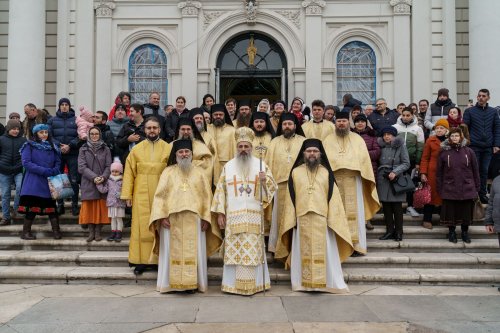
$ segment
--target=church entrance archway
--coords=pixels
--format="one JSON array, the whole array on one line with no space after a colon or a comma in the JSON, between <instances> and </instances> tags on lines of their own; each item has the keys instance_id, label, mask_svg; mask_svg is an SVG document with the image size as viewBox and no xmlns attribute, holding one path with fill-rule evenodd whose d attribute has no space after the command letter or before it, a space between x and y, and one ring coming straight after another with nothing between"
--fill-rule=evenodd
<instances>
[{"instance_id":1,"label":"church entrance archway","mask_svg":"<svg viewBox=\"0 0 500 333\"><path fill-rule=\"evenodd\" d=\"M271 37L255 32L248 31L233 38L222 47L217 60L216 77L216 99L222 103L229 98L234 98L238 101L245 100L251 100L254 110L260 100L265 98L273 102L279 100L287 100L287 66L285 52Z\"/></svg>"}]
</instances>

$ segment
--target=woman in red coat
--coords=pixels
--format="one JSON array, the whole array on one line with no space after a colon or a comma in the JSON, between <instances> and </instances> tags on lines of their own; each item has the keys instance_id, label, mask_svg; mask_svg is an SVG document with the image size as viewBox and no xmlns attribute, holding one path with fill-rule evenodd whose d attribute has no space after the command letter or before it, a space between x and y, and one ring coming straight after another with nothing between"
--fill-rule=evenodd
<instances>
[{"instance_id":1,"label":"woman in red coat","mask_svg":"<svg viewBox=\"0 0 500 333\"><path fill-rule=\"evenodd\" d=\"M430 136L426 141L421 159L420 166L421 181L430 185L431 189L431 202L424 206L424 216L422 225L424 228L431 229L433 228L432 221L432 214L436 206L442 206L442 200L437 191L437 185L436 181L437 173L437 167L439 156L441 149L441 143L444 141L449 130L449 124L447 120L443 119L440 119L436 122L434 130L436 135Z\"/></svg>"}]
</instances>

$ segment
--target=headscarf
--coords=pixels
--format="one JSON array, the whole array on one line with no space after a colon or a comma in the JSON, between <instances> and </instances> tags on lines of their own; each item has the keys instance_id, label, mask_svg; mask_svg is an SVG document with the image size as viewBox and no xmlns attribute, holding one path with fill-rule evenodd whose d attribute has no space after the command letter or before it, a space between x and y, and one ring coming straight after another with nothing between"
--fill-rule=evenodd
<instances>
[{"instance_id":1,"label":"headscarf","mask_svg":"<svg viewBox=\"0 0 500 333\"><path fill-rule=\"evenodd\" d=\"M87 145L90 149L94 153L98 151L105 143L102 139L102 133L100 129L98 127L94 126L91 128L90 128L87 134ZM95 141L97 142L92 142L90 132L94 129L95 129L99 131L99 140Z\"/></svg>"}]
</instances>

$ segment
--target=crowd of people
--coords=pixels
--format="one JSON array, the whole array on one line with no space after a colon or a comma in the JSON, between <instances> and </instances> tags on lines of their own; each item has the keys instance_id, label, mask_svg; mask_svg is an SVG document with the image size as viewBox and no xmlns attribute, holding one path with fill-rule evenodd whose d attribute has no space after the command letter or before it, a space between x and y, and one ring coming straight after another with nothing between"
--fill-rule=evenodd
<instances>
[{"instance_id":1,"label":"crowd of people","mask_svg":"<svg viewBox=\"0 0 500 333\"><path fill-rule=\"evenodd\" d=\"M134 103L128 91L119 93L111 110L92 112L87 106L79 106L78 116L68 98L61 98L54 114L29 103L24 107L24 121L18 113L10 113L6 126L0 129L0 179L2 202L2 225L12 224L12 214L24 214L22 240L37 239L31 228L36 215L48 215L55 239L62 238L58 219L65 211L64 201L52 198L47 178L66 172L73 190L71 212L88 232L87 242L102 241L102 225L111 224L110 242L122 242L123 218L131 214L131 230L128 261L135 274L158 269L158 291L163 292L182 290L207 290L207 257L219 249L224 262L222 288L225 292L248 295L270 288L270 281L266 258L266 248L290 271L293 290L347 292L340 264L350 256L367 254L366 230L375 229L370 221L378 211L383 211L386 229L380 240L403 241L403 214L422 219L422 228L433 229L433 214L440 214L440 225L447 227L447 240L457 244L456 226L461 226L461 241L471 243L469 228L473 221L474 204L487 204L485 223L487 232L500 234L500 109L488 105L490 94L487 89L478 90L477 103L468 105L464 112L450 100L448 88L441 88L435 102L401 103L391 110L384 98L378 98L374 105L364 105L350 94L344 95L342 107L327 105L321 100L312 100L309 107L299 96L293 99L289 109L285 101L262 100L253 108L250 102L230 99L219 105L210 93L204 96L200 107L188 109L184 96L177 97L174 104L160 108L160 95L152 91L146 104ZM417 208L414 202L415 187L428 190L427 200ZM16 190L13 208L10 203L13 186ZM489 189L487 179L494 179Z\"/></svg>"}]
</instances>

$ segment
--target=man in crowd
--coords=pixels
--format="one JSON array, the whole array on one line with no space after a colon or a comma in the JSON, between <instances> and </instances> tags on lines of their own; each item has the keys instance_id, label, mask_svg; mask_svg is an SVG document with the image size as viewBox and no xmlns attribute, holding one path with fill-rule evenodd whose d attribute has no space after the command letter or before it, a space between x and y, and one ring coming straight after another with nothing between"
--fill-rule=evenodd
<instances>
[{"instance_id":1,"label":"man in crowd","mask_svg":"<svg viewBox=\"0 0 500 333\"><path fill-rule=\"evenodd\" d=\"M235 139L235 128L234 128L227 110L223 104L212 104L211 109L213 122L208 127L208 132L214 139L216 144L217 158L215 159L219 162L214 164L214 185L218 182L221 171L225 164L230 160L234 158L236 146Z\"/></svg>"},{"instance_id":2,"label":"man in crowd","mask_svg":"<svg viewBox=\"0 0 500 333\"><path fill-rule=\"evenodd\" d=\"M363 111L366 117L369 117L374 111L374 106L370 104L368 104L367 106L366 104L364 111Z\"/></svg>"},{"instance_id":3,"label":"man in crowd","mask_svg":"<svg viewBox=\"0 0 500 333\"><path fill-rule=\"evenodd\" d=\"M154 117L150 117L144 124L146 139L134 146L131 150L126 160L121 196L121 200L126 200L128 207L133 207L132 214L131 230L128 261L130 266L135 266L134 273L138 275L142 274L147 268L154 268L158 261L158 257L151 254L154 238L154 234L149 230L150 214L154 196L158 182L160 176L166 166L170 153L171 145L160 139L160 122Z\"/></svg>"},{"instance_id":4,"label":"man in crowd","mask_svg":"<svg viewBox=\"0 0 500 333\"><path fill-rule=\"evenodd\" d=\"M290 196L287 200L284 224L280 238L292 239L291 250L282 246L283 242L279 242L275 257L285 259L291 254L289 259L292 287L293 291L322 291L334 293L344 293L349 291L343 277L341 262L347 259L353 251L349 229L340 193L321 141L317 139L306 139L303 143L290 175L288 183Z\"/></svg>"},{"instance_id":5,"label":"man in crowd","mask_svg":"<svg viewBox=\"0 0 500 333\"><path fill-rule=\"evenodd\" d=\"M369 117L368 115L368 120L376 132L377 136L381 136L381 132L384 127L394 125L397 121L399 114L395 111L388 108L386 100L383 98L378 98L375 105L376 109Z\"/></svg>"},{"instance_id":6,"label":"man in crowd","mask_svg":"<svg viewBox=\"0 0 500 333\"><path fill-rule=\"evenodd\" d=\"M437 99L430 107L427 111L424 122L425 127L430 131L433 131L436 121L440 119L447 119L449 111L451 108L456 106L449 97L449 90L446 88L442 88L438 90L438 95Z\"/></svg>"},{"instance_id":7,"label":"man in crowd","mask_svg":"<svg viewBox=\"0 0 500 333\"><path fill-rule=\"evenodd\" d=\"M121 104L117 104L115 108L115 113L114 118L110 120L108 119L107 125L109 126L115 138L117 137L121 129L129 120L129 119L126 115L126 109L125 105Z\"/></svg>"},{"instance_id":8,"label":"man in crowd","mask_svg":"<svg viewBox=\"0 0 500 333\"><path fill-rule=\"evenodd\" d=\"M251 109L251 105L250 101L246 100L244 100L240 102L238 112L236 113L236 117L234 121L233 119L233 125L236 129L242 127L249 127L252 110Z\"/></svg>"},{"instance_id":9,"label":"man in crowd","mask_svg":"<svg viewBox=\"0 0 500 333\"><path fill-rule=\"evenodd\" d=\"M219 162L217 160L217 153L216 144L214 139L211 134L207 130L207 124L203 115L203 110L200 108L194 108L190 110L190 116L195 126L200 133L202 137L204 142L212 154L214 161L214 165Z\"/></svg>"},{"instance_id":10,"label":"man in crowd","mask_svg":"<svg viewBox=\"0 0 500 333\"><path fill-rule=\"evenodd\" d=\"M25 137L29 140L33 140L34 138L32 131L33 127L38 124L42 124L47 123L48 119L47 115L43 112L40 112L37 108L33 103L29 103L24 106L24 111L26 116L22 124Z\"/></svg>"},{"instance_id":11,"label":"man in crowd","mask_svg":"<svg viewBox=\"0 0 500 333\"><path fill-rule=\"evenodd\" d=\"M312 113L312 119L302 125L302 128L307 139L308 138L313 138L323 140L329 135L333 133L335 129L335 127L332 122L324 121L324 113L325 105L322 100L315 100L311 103Z\"/></svg>"},{"instance_id":12,"label":"man in crowd","mask_svg":"<svg viewBox=\"0 0 500 333\"><path fill-rule=\"evenodd\" d=\"M197 289L202 292L207 291L208 284L207 265L207 258L219 248L222 239L217 223L212 223L210 208L212 198L211 181L205 178L202 168L193 164L193 141L189 139L181 139L173 142L173 148L168 161L167 167L161 174L153 201L149 227L155 238L153 249L153 256L159 256L157 286L157 291L162 293L172 291L191 291Z\"/></svg>"},{"instance_id":13,"label":"man in crowd","mask_svg":"<svg viewBox=\"0 0 500 333\"><path fill-rule=\"evenodd\" d=\"M367 248L365 223L371 219L380 208L377 191L376 192L375 179L370 158L365 142L361 136L350 131L349 118L348 113L340 112L337 116L335 123L336 128L334 133L325 139L325 150L332 168L335 173L336 180L342 199L351 235L352 243L354 247L356 255L366 254Z\"/></svg>"},{"instance_id":14,"label":"man in crowd","mask_svg":"<svg viewBox=\"0 0 500 333\"><path fill-rule=\"evenodd\" d=\"M217 214L217 221L220 228L225 229L224 252L224 260L222 284L222 290L231 293L245 295L251 295L266 289L270 288L270 281L264 248L263 217L263 210L271 202L276 186L269 168L252 155L253 131L245 126L236 130L237 155L224 166L215 191L211 211Z\"/></svg>"},{"instance_id":15,"label":"man in crowd","mask_svg":"<svg viewBox=\"0 0 500 333\"><path fill-rule=\"evenodd\" d=\"M108 115L103 111L97 111L94 116L94 121L95 127L97 127L101 132L101 137L102 139L106 144L110 150L112 154L112 156L115 156L115 151L114 147L115 145L115 141L114 136L110 128L107 124L108 120Z\"/></svg>"},{"instance_id":16,"label":"man in crowd","mask_svg":"<svg viewBox=\"0 0 500 333\"><path fill-rule=\"evenodd\" d=\"M124 125L122 127L116 139L116 145L120 148L121 152L120 158L123 165L127 157L132 148L137 144L144 140L146 136L144 129L144 120L143 116L144 110L143 106L140 104L131 104L130 110L129 121Z\"/></svg>"},{"instance_id":17,"label":"man in crowd","mask_svg":"<svg viewBox=\"0 0 500 333\"><path fill-rule=\"evenodd\" d=\"M50 129L50 134L53 140L54 144L59 145L61 152L61 174L67 166L69 172L68 176L72 186L74 193L72 197L72 215L76 216L79 214L78 199L80 176L78 172L78 164L79 142L76 121L75 112L71 107L69 98L61 98L58 103L58 109L55 117L50 118L47 123ZM63 200L58 200L58 204L57 213L60 215L65 213L65 209Z\"/></svg>"},{"instance_id":18,"label":"man in crowd","mask_svg":"<svg viewBox=\"0 0 500 333\"><path fill-rule=\"evenodd\" d=\"M226 109L227 109L231 119L231 121L235 120L236 116L236 112L237 102L234 98L229 98L225 103Z\"/></svg>"},{"instance_id":19,"label":"man in crowd","mask_svg":"<svg viewBox=\"0 0 500 333\"><path fill-rule=\"evenodd\" d=\"M149 96L149 101L143 105L144 107L144 111L143 116L145 120L149 117L153 116L159 120L163 130L165 123L165 119L164 115L161 114L160 107L160 100L161 98L159 93L157 92L151 92ZM165 135L167 135L166 133L162 132L161 133L162 139L165 139Z\"/></svg>"},{"instance_id":20,"label":"man in crowd","mask_svg":"<svg viewBox=\"0 0 500 333\"><path fill-rule=\"evenodd\" d=\"M178 122L180 118L189 118L189 111L186 107L186 100L184 96L179 96L176 100L176 105L175 109L173 109L171 113L166 116L165 125L165 137L168 143L176 139L175 135L175 131L177 127Z\"/></svg>"},{"instance_id":21,"label":"man in crowd","mask_svg":"<svg viewBox=\"0 0 500 333\"><path fill-rule=\"evenodd\" d=\"M424 131L424 135L426 139L428 138L429 134L430 131L425 127L425 118L429 105L429 101L425 99L423 99L418 102L418 110L416 114L418 120L418 124L422 129Z\"/></svg>"}]
</instances>

